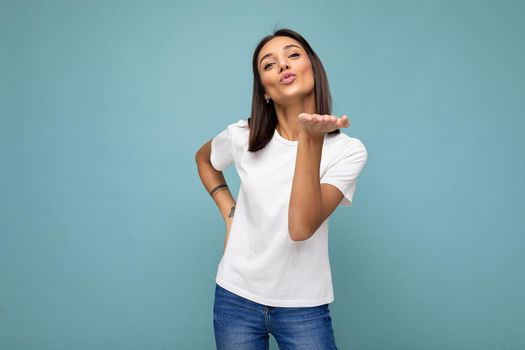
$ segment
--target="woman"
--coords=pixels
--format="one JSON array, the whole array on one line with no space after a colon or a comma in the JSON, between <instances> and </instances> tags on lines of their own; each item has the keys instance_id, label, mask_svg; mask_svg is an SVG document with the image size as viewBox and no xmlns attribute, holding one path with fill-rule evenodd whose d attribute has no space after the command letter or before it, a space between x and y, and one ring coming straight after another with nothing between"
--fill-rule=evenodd
<instances>
[{"instance_id":1,"label":"woman","mask_svg":"<svg viewBox=\"0 0 525 350\"><path fill-rule=\"evenodd\" d=\"M367 160L367 150L361 141L340 132L339 128L347 128L350 123L345 114L341 118L331 115L331 99L326 74L319 58L302 36L290 29L281 29L259 41L252 59L254 79L251 118L229 124L227 128L199 149L196 155L199 174L205 187L216 203L226 223L224 253L217 269L213 320L217 349L268 349L269 333L274 336L281 349L337 349L328 306L334 299L328 251L328 218L338 205L350 206L358 177ZM229 190L222 173L233 162L242 181L236 203Z\"/></svg>"}]
</instances>

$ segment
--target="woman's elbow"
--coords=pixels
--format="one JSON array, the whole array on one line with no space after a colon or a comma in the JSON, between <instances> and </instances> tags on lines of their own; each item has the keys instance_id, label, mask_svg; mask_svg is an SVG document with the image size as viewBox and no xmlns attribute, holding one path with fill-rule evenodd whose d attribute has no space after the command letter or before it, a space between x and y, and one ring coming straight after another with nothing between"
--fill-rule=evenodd
<instances>
[{"instance_id":1,"label":"woman's elbow","mask_svg":"<svg viewBox=\"0 0 525 350\"><path fill-rule=\"evenodd\" d=\"M209 162L209 158L206 154L206 153L201 150L203 149L199 149L195 154L195 161L196 163L203 162Z\"/></svg>"},{"instance_id":2,"label":"woman's elbow","mask_svg":"<svg viewBox=\"0 0 525 350\"><path fill-rule=\"evenodd\" d=\"M312 232L311 228L306 227L298 225L290 224L288 226L289 235L292 241L304 241L310 238L315 230Z\"/></svg>"}]
</instances>

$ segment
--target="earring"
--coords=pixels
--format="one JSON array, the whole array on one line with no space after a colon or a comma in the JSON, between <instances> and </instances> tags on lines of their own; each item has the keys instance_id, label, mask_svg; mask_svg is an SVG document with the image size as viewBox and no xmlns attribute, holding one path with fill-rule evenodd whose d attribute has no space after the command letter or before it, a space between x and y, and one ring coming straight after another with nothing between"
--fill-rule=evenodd
<instances>
[{"instance_id":1,"label":"earring","mask_svg":"<svg viewBox=\"0 0 525 350\"><path fill-rule=\"evenodd\" d=\"M268 104L270 99L268 98L266 98L266 103Z\"/></svg>"}]
</instances>

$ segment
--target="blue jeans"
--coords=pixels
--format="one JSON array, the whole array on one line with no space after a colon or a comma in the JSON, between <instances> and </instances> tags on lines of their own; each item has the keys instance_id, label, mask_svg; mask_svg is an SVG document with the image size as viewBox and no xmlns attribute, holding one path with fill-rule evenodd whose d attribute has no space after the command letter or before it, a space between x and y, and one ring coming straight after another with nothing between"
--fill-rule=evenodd
<instances>
[{"instance_id":1,"label":"blue jeans","mask_svg":"<svg viewBox=\"0 0 525 350\"><path fill-rule=\"evenodd\" d=\"M334 336L328 304L312 307L272 307L257 303L237 295L216 284L213 317L216 346L218 350L250 350L269 349L269 334L274 335L280 350L304 349L337 350L335 343Z\"/></svg>"}]
</instances>

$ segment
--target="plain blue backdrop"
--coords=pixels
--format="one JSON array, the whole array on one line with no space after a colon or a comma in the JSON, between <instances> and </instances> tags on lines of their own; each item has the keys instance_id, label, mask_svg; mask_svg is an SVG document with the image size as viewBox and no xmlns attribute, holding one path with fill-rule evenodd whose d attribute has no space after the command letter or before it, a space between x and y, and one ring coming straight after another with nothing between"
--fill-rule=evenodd
<instances>
[{"instance_id":1,"label":"plain blue backdrop","mask_svg":"<svg viewBox=\"0 0 525 350\"><path fill-rule=\"evenodd\" d=\"M212 313L216 268L222 254L225 229L220 213L200 182L194 158L196 150L232 122L249 117L252 85L251 58L256 43L276 27L288 27L302 34L320 56L331 84L334 115L348 114L352 126L343 132L363 140L370 157L359 179L352 207L339 207L331 218L330 253L336 299L331 307L337 345L343 350L424 350L429 349L516 350L525 348L525 153L525 4L521 1L98 1L2 1L0 7L0 99L0 348L8 350L115 349L214 349ZM233 166L224 173L235 196L240 182Z\"/></svg>"}]
</instances>

